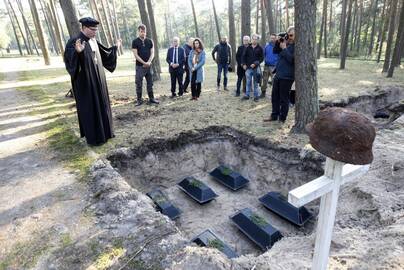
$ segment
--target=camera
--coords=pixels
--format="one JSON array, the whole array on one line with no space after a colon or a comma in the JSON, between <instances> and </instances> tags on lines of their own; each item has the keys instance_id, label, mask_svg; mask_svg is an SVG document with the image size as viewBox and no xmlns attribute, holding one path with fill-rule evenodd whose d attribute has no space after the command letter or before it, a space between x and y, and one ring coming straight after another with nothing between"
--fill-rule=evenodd
<instances>
[{"instance_id":1,"label":"camera","mask_svg":"<svg viewBox=\"0 0 404 270\"><path fill-rule=\"evenodd\" d=\"M282 33L278 33L279 41L279 42L283 42L288 40L288 34L285 32L280 32Z\"/></svg>"}]
</instances>

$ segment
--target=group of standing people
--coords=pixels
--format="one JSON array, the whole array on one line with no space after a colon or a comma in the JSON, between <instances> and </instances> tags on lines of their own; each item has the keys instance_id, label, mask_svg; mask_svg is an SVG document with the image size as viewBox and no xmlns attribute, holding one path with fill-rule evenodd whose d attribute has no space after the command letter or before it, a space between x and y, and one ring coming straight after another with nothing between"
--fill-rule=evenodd
<instances>
[{"instance_id":1,"label":"group of standing people","mask_svg":"<svg viewBox=\"0 0 404 270\"><path fill-rule=\"evenodd\" d=\"M117 40L116 45L107 48L98 42L95 38L99 22L91 17L79 19L82 26L80 34L70 39L66 46L64 57L66 68L71 77L72 87L76 103L81 137L85 137L89 145L101 145L114 136L110 103L104 68L111 72L115 70L117 62L117 49L121 44L121 40ZM272 100L273 110L270 118L263 121L286 121L289 105L289 91L294 79L294 29L290 28L287 34L289 38L287 42L278 40L276 35L271 35L271 40L263 49L259 44L259 36L254 34L251 38L247 36L243 37L243 44L238 49L236 54L237 66L237 80L236 97L241 95L241 85L243 81L243 100L249 99L253 90L254 102L265 96L269 76L274 77L271 81L273 86L272 93ZM202 84L204 77L204 66L207 58L202 40L198 38L190 38L185 46L181 47L179 37L174 37L172 47L167 50L166 62L169 66L169 70L171 81L171 97L177 96L176 87L178 83L178 97L186 93L189 85L191 86L191 100L197 101L200 96ZM153 94L153 71L151 67L154 56L154 42L146 36L147 32L145 25L138 25L138 37L132 41L132 48L136 63L136 106L141 106L143 102L142 96L143 78L145 78L148 97L151 104L160 104ZM228 79L227 74L231 65L231 48L227 41L227 37L222 37L220 43L216 45L212 52L212 56L218 67L217 82L217 90L220 91L221 73L224 77L223 82L224 90L228 90ZM259 85L262 78L262 74L260 66L265 59L264 75L264 82L261 95L259 95ZM277 49L275 43L280 43Z\"/></svg>"}]
</instances>

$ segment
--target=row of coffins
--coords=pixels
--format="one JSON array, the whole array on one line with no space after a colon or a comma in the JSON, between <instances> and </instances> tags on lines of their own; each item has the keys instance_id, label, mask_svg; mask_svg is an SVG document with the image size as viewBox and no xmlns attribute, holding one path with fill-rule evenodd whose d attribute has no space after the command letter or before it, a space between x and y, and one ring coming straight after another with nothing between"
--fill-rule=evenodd
<instances>
[{"instance_id":1,"label":"row of coffins","mask_svg":"<svg viewBox=\"0 0 404 270\"><path fill-rule=\"evenodd\" d=\"M280 231L274 227L264 218L249 208L244 208L231 215L230 219L240 231L244 234L260 248L264 251L272 247L275 242L282 238ZM305 207L296 207L288 203L287 199L278 192L271 191L258 199L266 208L295 225L302 226L313 216ZM219 196L207 184L202 181L190 176L178 183L178 187L190 197L200 204L206 204ZM213 170L210 174L214 179L234 192L241 189L247 185L250 181L227 166L221 165ZM210 229L208 229L195 237L191 241L201 246L216 248L230 258L238 257L236 253ZM181 210L173 204L161 190L157 189L146 194L154 201L158 211L172 219L178 218L181 214Z\"/></svg>"}]
</instances>

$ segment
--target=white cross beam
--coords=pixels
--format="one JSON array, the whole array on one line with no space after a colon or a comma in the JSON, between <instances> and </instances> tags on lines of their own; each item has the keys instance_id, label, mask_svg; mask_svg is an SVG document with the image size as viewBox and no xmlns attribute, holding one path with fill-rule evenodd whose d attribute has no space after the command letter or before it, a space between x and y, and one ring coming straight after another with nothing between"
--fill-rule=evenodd
<instances>
[{"instance_id":1,"label":"white cross beam","mask_svg":"<svg viewBox=\"0 0 404 270\"><path fill-rule=\"evenodd\" d=\"M369 168L369 165L357 165L347 164L327 157L326 162L324 175L293 190L289 192L288 201L296 207L300 207L320 197L321 197L319 216L318 221L316 238L312 269L315 270L325 270L327 267L332 234L335 218L340 186L361 176L367 172Z\"/></svg>"}]
</instances>

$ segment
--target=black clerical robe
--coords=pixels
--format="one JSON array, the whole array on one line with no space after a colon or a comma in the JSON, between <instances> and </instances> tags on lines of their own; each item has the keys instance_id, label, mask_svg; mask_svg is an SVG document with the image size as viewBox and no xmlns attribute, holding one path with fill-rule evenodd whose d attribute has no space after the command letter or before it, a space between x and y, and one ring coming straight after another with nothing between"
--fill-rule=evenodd
<instances>
[{"instance_id":1,"label":"black clerical robe","mask_svg":"<svg viewBox=\"0 0 404 270\"><path fill-rule=\"evenodd\" d=\"M79 35L70 39L66 46L64 57L66 68L71 77L74 96L75 97L79 124L81 137L86 137L87 143L91 145L99 145L104 143L110 138L114 137L111 108L110 103L104 68L111 72L115 71L117 60L117 47L115 46L108 48L97 42L98 49L94 52L90 45L89 39L82 32ZM79 38L86 43L85 48L81 53L77 53L75 49L75 42Z\"/></svg>"}]
</instances>

